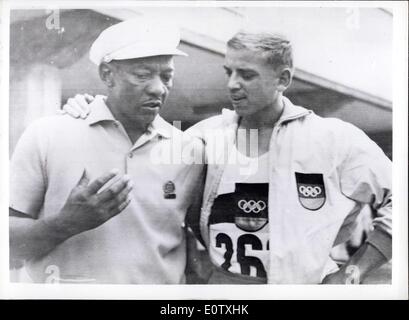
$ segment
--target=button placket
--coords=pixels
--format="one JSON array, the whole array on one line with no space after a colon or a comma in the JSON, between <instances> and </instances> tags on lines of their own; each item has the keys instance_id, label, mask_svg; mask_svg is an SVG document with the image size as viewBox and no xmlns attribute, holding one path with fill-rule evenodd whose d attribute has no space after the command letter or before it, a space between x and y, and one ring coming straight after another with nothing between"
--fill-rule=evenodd
<instances>
[{"instance_id":1,"label":"button placket","mask_svg":"<svg viewBox=\"0 0 409 320\"><path fill-rule=\"evenodd\" d=\"M132 151L128 151L125 155L124 157L125 169L125 173L128 173L129 167L129 163L133 157L133 153Z\"/></svg>"}]
</instances>

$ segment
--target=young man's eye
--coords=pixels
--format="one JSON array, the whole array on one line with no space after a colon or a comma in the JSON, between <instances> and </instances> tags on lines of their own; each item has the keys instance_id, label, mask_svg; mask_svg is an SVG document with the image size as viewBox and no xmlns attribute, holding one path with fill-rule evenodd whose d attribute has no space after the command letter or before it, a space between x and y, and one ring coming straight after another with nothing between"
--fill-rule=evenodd
<instances>
[{"instance_id":1,"label":"young man's eye","mask_svg":"<svg viewBox=\"0 0 409 320\"><path fill-rule=\"evenodd\" d=\"M245 80L250 80L254 78L255 76L255 74L251 72L245 72L243 73L242 74L242 78Z\"/></svg>"},{"instance_id":2,"label":"young man's eye","mask_svg":"<svg viewBox=\"0 0 409 320\"><path fill-rule=\"evenodd\" d=\"M229 78L231 76L232 72L229 68L225 67L224 68L225 73Z\"/></svg>"}]
</instances>

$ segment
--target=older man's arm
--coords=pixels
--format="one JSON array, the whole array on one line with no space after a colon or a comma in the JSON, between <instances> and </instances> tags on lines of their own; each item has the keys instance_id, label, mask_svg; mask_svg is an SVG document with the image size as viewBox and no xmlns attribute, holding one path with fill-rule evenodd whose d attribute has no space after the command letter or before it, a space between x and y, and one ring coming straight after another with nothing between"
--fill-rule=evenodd
<instances>
[{"instance_id":1,"label":"older man's arm","mask_svg":"<svg viewBox=\"0 0 409 320\"><path fill-rule=\"evenodd\" d=\"M23 213L10 208L9 212L10 246L10 256L12 261L28 260L42 257L51 251L57 246L69 238L75 235L88 230L96 228L124 210L131 200L129 194L132 189L132 185L128 176L123 176L107 188L102 189L117 177L118 173L113 170L90 183L90 185L85 171L78 183L72 190L65 204L59 213L48 217L34 218L37 215L30 213Z\"/></svg>"},{"instance_id":2,"label":"older man's arm","mask_svg":"<svg viewBox=\"0 0 409 320\"><path fill-rule=\"evenodd\" d=\"M10 250L11 266L20 265L18 261L29 260L36 258L40 258L52 250L61 243L70 237L67 232L61 232L60 228L56 228L49 225L42 219L34 219L27 215L13 209L9 207L9 220Z\"/></svg>"}]
</instances>

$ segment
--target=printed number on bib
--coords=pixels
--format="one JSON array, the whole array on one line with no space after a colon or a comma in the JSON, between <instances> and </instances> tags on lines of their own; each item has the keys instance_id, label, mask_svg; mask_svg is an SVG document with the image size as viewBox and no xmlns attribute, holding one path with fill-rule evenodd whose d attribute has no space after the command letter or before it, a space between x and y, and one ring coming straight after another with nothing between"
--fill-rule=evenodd
<instances>
[{"instance_id":1,"label":"printed number on bib","mask_svg":"<svg viewBox=\"0 0 409 320\"><path fill-rule=\"evenodd\" d=\"M250 245L252 250L263 250L263 246L262 243L258 237L252 234L244 234L237 238L237 249L236 258L241 270L241 274L250 276L250 268L253 267L256 269L256 273L257 277L266 278L266 272L264 266L262 262L259 258L251 256L247 256L245 251L246 245ZM224 261L221 265L222 268L228 271L231 266L231 261L234 252L233 247L233 243L231 239L227 234L223 233L219 233L216 237L216 247L221 248L223 244L225 247ZM267 243L267 251L268 249L268 241Z\"/></svg>"}]
</instances>

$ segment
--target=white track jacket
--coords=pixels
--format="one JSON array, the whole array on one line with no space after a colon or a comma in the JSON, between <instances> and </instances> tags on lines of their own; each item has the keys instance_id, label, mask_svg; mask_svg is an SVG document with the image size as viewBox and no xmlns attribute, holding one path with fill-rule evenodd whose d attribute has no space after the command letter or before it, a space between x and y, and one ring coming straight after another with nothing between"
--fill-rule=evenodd
<instances>
[{"instance_id":1,"label":"white track jacket","mask_svg":"<svg viewBox=\"0 0 409 320\"><path fill-rule=\"evenodd\" d=\"M391 258L391 230L392 226L391 181L392 170L390 161L379 147L358 128L350 124L334 118L323 118L302 107L293 105L288 99L284 98L285 107L281 117L274 127L270 142L269 153L269 194L268 199L270 264L267 272L268 284L319 284L328 271L329 253L334 246L348 240L356 225L356 219L363 205L368 203L375 213L373 228L367 240L389 259ZM225 165L223 159L235 140L239 117L234 111L224 109L222 114L200 122L188 130L192 134L201 138L205 142L208 165L204 195L200 218L200 231L204 242L209 245L208 220Z\"/></svg>"}]
</instances>

